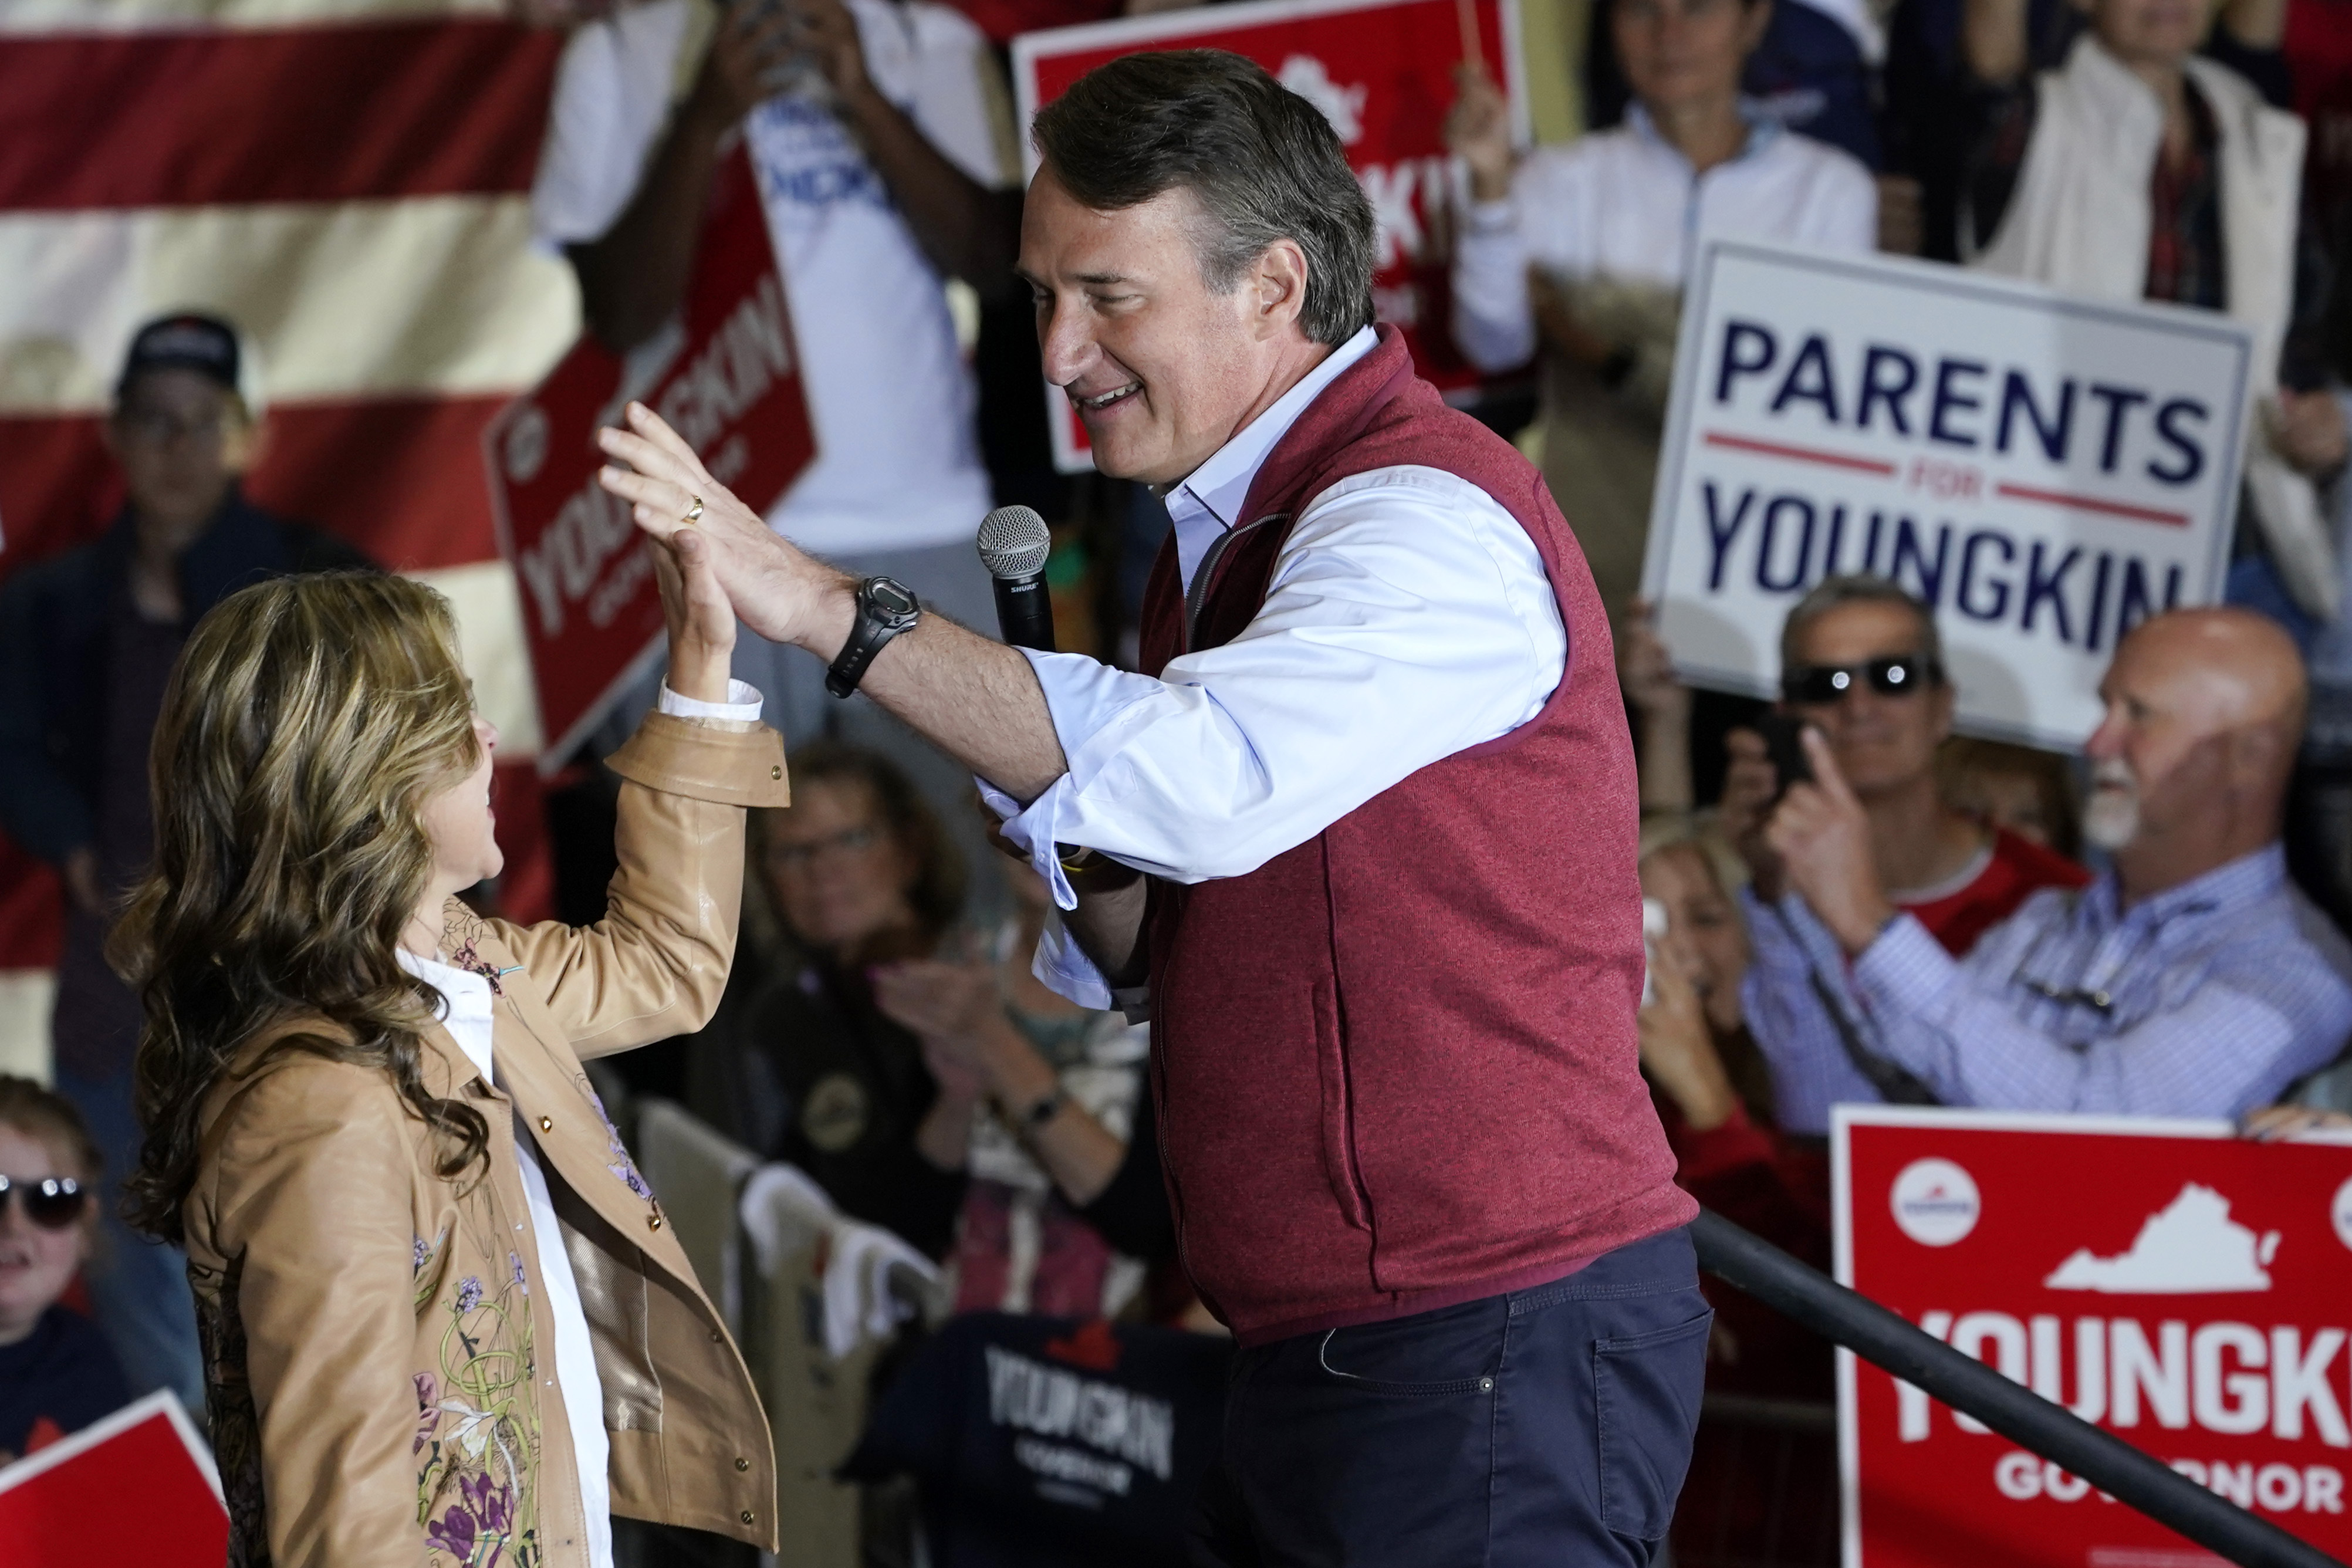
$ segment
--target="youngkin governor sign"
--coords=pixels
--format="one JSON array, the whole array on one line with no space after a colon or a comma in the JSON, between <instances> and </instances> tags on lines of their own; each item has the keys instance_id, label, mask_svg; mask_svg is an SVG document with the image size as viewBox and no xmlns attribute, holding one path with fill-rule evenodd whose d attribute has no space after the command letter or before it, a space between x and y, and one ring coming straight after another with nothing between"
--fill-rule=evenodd
<instances>
[{"instance_id":1,"label":"youngkin governor sign","mask_svg":"<svg viewBox=\"0 0 2352 1568\"><path fill-rule=\"evenodd\" d=\"M2217 312L2088 301L1955 268L1717 241L1702 255L1686 301L1643 580L1680 673L1697 684L1774 695L1780 622L1800 595L1829 574L1866 571L1893 578L1936 609L1966 730L2064 750L2079 746L2100 717L2095 689L2120 635L2152 612L2220 598L2237 493L2252 346L2246 331Z\"/></svg>"}]
</instances>

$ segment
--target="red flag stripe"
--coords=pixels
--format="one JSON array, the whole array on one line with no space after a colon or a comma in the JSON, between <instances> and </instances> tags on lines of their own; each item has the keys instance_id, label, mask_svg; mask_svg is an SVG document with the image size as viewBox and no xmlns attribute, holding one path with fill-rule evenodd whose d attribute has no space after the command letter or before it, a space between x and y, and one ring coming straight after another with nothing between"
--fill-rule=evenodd
<instances>
[{"instance_id":1,"label":"red flag stripe","mask_svg":"<svg viewBox=\"0 0 2352 1568\"><path fill-rule=\"evenodd\" d=\"M396 570L426 570L493 559L498 554L479 447L482 427L507 400L506 395L371 399L344 403L272 405L267 447L247 488L257 502L279 513L317 522ZM0 575L89 538L100 529L120 503L121 490L95 416L0 417Z\"/></svg>"},{"instance_id":2,"label":"red flag stripe","mask_svg":"<svg viewBox=\"0 0 2352 1568\"><path fill-rule=\"evenodd\" d=\"M498 22L438 21L272 30L11 37L0 50L0 207L37 210L333 200L527 191L533 176L561 35Z\"/></svg>"}]
</instances>

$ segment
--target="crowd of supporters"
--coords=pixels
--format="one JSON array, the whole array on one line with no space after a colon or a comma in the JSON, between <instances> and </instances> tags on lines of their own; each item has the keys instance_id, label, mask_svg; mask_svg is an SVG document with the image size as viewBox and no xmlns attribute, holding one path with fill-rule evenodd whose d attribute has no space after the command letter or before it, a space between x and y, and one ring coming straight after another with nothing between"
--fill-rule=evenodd
<instances>
[{"instance_id":1,"label":"crowd of supporters","mask_svg":"<svg viewBox=\"0 0 2352 1568\"><path fill-rule=\"evenodd\" d=\"M1813 1263L1828 1260L1830 1108L1851 1100L2235 1118L2269 1135L2352 1101L2336 1065L2352 1034L2352 549L2347 429L2352 382L2352 0L1593 0L1580 59L1530 64L1579 84L1592 123L1574 141L1516 147L1509 104L1483 68L1465 64L1445 131L1458 161L1450 330L1491 383L1479 407L1541 466L1615 618L1617 672L1640 763L1651 971L1640 1055L1688 1189ZM1912 254L2096 296L2222 310L2254 331L2258 398L2224 609L2159 616L2120 643L2081 760L1961 737L1933 608L1883 579L1832 577L1790 608L1773 705L1686 690L1638 592L1684 281L1713 237ZM814 662L746 636L735 662L792 746L793 809L753 814L742 942L719 1014L704 1031L597 1068L611 1098L675 1101L754 1161L793 1166L845 1222L887 1233L940 1272L931 1310L1124 1322L1125 1342L990 1319L873 1371L891 1394L855 1470L919 1477L933 1541L957 1539L948 1459L891 1433L954 1405L985 1340L1111 1376L1122 1360L1180 1412L1200 1405L1216 1363L1134 1329L1215 1330L1184 1283L1160 1179L1146 1028L1061 999L1030 974L1055 913L1034 875L996 855L966 778L863 698L835 703ZM1112 0L807 0L724 9L654 0L580 25L562 57L532 207L538 240L570 259L591 331L621 354L656 354L691 272L698 213L740 130L788 285L819 458L772 510L771 526L857 574L891 575L958 620L994 624L971 530L994 502L1039 504L1087 613L1063 645L1120 651L1168 514L1141 487L1053 475L1016 249L1021 205L1002 49L1014 33L1118 14ZM228 589L258 574L360 563L326 534L258 511L239 490L265 418L252 359L233 322L177 315L133 340L107 426L128 499L105 536L0 584L0 828L61 870L69 899L51 1091L0 1082L0 1450L24 1451L158 1386L200 1406L204 1384L181 1258L123 1229L103 1194L137 1155L130 1068L140 1009L101 956L110 912L151 851L146 741L187 627ZM1719 1390L1801 1405L1829 1397L1827 1347L1727 1293L1710 1364ZM611 808L592 784L555 820L566 919L598 917ZM1690 1535L1752 1530L1761 1489L1833 1485L1826 1464L1774 1478L1708 1470ZM616 745L655 696L652 679L589 749ZM648 1562L719 1548L625 1538Z\"/></svg>"}]
</instances>

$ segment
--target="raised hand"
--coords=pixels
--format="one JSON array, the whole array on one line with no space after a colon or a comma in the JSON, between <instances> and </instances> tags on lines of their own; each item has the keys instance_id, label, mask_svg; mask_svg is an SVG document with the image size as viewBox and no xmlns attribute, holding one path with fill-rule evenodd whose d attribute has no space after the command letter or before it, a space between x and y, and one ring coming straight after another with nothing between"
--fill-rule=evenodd
<instances>
[{"instance_id":1,"label":"raised hand","mask_svg":"<svg viewBox=\"0 0 2352 1568\"><path fill-rule=\"evenodd\" d=\"M668 688L678 695L702 701L722 702L727 700L736 624L731 605L711 569L709 548L696 528L679 528L666 544L647 540L642 547L653 552L668 635Z\"/></svg>"},{"instance_id":2,"label":"raised hand","mask_svg":"<svg viewBox=\"0 0 2352 1568\"><path fill-rule=\"evenodd\" d=\"M1871 944L1896 911L1885 897L1874 866L1868 816L1838 769L1832 750L1819 731L1809 726L1801 732L1815 781L1792 784L1765 827L1765 840L1784 863L1786 879L1850 954L1857 955Z\"/></svg>"},{"instance_id":3,"label":"raised hand","mask_svg":"<svg viewBox=\"0 0 2352 1568\"><path fill-rule=\"evenodd\" d=\"M688 522L698 500L701 510L691 524L707 551L709 573L743 623L772 641L799 644L829 658L845 637L851 616L849 578L813 560L772 532L762 518L711 477L688 444L649 408L633 401L625 410L628 429L608 427L599 432L599 447L614 461L599 470L599 482L610 492L632 503L634 521L653 539L667 543Z\"/></svg>"},{"instance_id":4,"label":"raised hand","mask_svg":"<svg viewBox=\"0 0 2352 1568\"><path fill-rule=\"evenodd\" d=\"M1507 99L1481 65L1465 60L1454 68L1458 95L1444 121L1443 133L1448 149L1463 157L1471 171L1474 198L1481 202L1497 201L1507 195L1515 161Z\"/></svg>"}]
</instances>

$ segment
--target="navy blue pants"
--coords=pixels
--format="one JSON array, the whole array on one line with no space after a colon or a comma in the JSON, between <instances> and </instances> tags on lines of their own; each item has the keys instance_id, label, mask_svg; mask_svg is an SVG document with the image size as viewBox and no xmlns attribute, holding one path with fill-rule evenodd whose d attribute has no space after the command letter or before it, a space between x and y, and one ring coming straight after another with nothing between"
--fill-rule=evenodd
<instances>
[{"instance_id":1,"label":"navy blue pants","mask_svg":"<svg viewBox=\"0 0 2352 1568\"><path fill-rule=\"evenodd\" d=\"M1195 1525L1195 1558L1221 1568L1393 1564L1401 1568L1611 1568L1651 1563L1673 1515L1698 1416L1711 1313L1697 1287L1693 1246L1680 1228L1615 1250L1574 1274L1545 1285L1388 1321L1297 1336L1239 1352L1232 1373L1220 1462L1204 1485Z\"/></svg>"}]
</instances>

